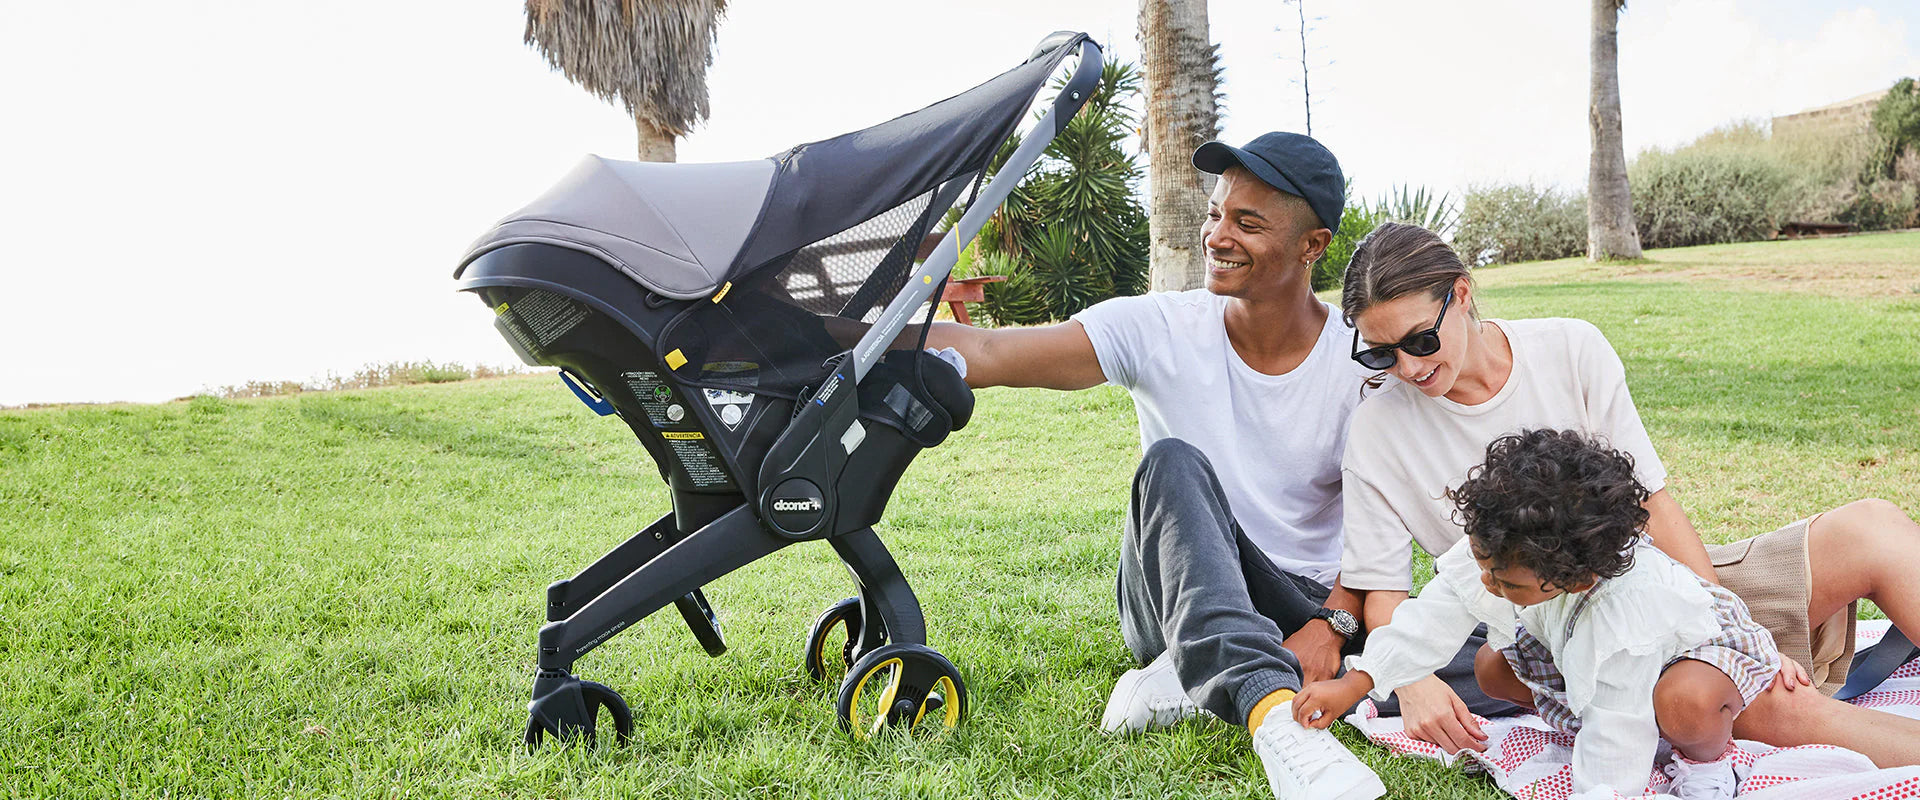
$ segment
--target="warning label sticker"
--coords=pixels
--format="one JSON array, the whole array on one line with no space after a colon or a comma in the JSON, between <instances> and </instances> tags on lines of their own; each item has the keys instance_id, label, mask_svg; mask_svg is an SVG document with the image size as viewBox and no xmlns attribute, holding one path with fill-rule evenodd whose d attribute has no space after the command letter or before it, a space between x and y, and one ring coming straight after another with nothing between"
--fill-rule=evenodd
<instances>
[{"instance_id":1,"label":"warning label sticker","mask_svg":"<svg viewBox=\"0 0 1920 800\"><path fill-rule=\"evenodd\" d=\"M644 410L650 423L657 428L664 428L684 418L684 410L677 402L673 388L659 373L641 370L621 373L624 379Z\"/></svg>"},{"instance_id":2,"label":"warning label sticker","mask_svg":"<svg viewBox=\"0 0 1920 800\"><path fill-rule=\"evenodd\" d=\"M667 444L693 486L700 489L734 488L733 483L721 464L718 454L699 432L666 432Z\"/></svg>"},{"instance_id":3,"label":"warning label sticker","mask_svg":"<svg viewBox=\"0 0 1920 800\"><path fill-rule=\"evenodd\" d=\"M583 304L559 295L542 291L531 291L511 305L511 312L532 339L535 346L545 348L575 328L590 315L590 310Z\"/></svg>"}]
</instances>

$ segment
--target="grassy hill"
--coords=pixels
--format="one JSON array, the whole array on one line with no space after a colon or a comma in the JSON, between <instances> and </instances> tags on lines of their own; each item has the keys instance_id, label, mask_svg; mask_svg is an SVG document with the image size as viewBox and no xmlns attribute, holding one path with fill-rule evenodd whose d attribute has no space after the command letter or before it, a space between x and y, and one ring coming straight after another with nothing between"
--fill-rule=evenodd
<instances>
[{"instance_id":1,"label":"grassy hill","mask_svg":"<svg viewBox=\"0 0 1920 800\"><path fill-rule=\"evenodd\" d=\"M825 544L805 543L711 585L733 651L708 660L672 612L646 620L581 661L577 673L623 691L639 721L630 748L522 750L518 747L547 582L570 574L667 508L652 462L621 424L594 418L548 375L248 400L0 411L0 611L0 793L8 796L885 797L1265 796L1265 783L1242 728L1211 722L1116 742L1095 730L1107 690L1128 661L1113 609L1113 569L1138 441L1130 401L1122 391L984 390L973 424L910 468L882 530L926 606L932 644L961 666L974 700L974 717L953 736L850 743L835 726L832 688L808 683L800 667L801 638L815 614L852 588ZM1493 268L1480 274L1489 317L1578 316L1599 324L1623 355L1638 404L1671 472L1674 491L1709 540L1733 540L1862 496L1881 496L1920 513L1920 233L1660 251L1629 267L1560 262ZM1500 796L1484 780L1362 749L1398 796Z\"/></svg>"}]
</instances>

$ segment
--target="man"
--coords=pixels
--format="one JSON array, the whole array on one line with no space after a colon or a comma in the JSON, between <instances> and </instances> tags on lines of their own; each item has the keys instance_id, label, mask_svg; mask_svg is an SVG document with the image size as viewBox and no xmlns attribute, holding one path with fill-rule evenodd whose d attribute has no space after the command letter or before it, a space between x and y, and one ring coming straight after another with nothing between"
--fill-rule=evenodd
<instances>
[{"instance_id":1,"label":"man","mask_svg":"<svg viewBox=\"0 0 1920 800\"><path fill-rule=\"evenodd\" d=\"M1334 587L1341 542L1340 462L1349 417L1368 374L1349 359L1351 333L1336 310L1311 294L1310 270L1337 230L1344 201L1344 178L1334 156L1310 137L1276 131L1239 148L1209 141L1192 156L1196 168L1220 175L1201 234L1210 259L1205 289L1108 300L1054 326L993 330L939 324L929 335L929 346L954 348L964 359L969 384L1077 390L1111 382L1129 389L1135 401L1145 455L1136 475L1117 584L1123 635L1139 664L1118 680L1102 724L1110 731L1135 731L1176 722L1200 709L1248 726L1277 797L1374 799L1385 792L1378 778L1326 733L1293 723L1288 700L1306 679L1332 677L1343 652L1357 652L1359 597ZM1475 695L1468 652L1463 693Z\"/></svg>"}]
</instances>

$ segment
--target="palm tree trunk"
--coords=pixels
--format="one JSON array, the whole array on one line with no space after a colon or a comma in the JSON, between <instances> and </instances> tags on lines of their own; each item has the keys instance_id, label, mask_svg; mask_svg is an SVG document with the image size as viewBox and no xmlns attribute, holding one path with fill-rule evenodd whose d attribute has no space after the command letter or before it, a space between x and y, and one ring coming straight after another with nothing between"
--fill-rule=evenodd
<instances>
[{"instance_id":1,"label":"palm tree trunk","mask_svg":"<svg viewBox=\"0 0 1920 800\"><path fill-rule=\"evenodd\" d=\"M1626 0L1593 0L1590 58L1590 131L1591 148L1588 193L1588 259L1595 261L1617 258L1640 258L1642 249L1633 218L1624 150L1617 67L1617 30L1618 14Z\"/></svg>"},{"instance_id":2,"label":"palm tree trunk","mask_svg":"<svg viewBox=\"0 0 1920 800\"><path fill-rule=\"evenodd\" d=\"M638 160L649 162L676 162L676 137L670 133L644 119L635 117L638 139Z\"/></svg>"},{"instance_id":3,"label":"palm tree trunk","mask_svg":"<svg viewBox=\"0 0 1920 800\"><path fill-rule=\"evenodd\" d=\"M1140 0L1138 23L1145 70L1146 140L1149 152L1150 240L1150 289L1157 291L1176 291L1204 286L1205 258L1199 232L1204 221L1211 178L1190 165L1192 151L1214 135L1216 120L1212 55L1205 0Z\"/></svg>"}]
</instances>

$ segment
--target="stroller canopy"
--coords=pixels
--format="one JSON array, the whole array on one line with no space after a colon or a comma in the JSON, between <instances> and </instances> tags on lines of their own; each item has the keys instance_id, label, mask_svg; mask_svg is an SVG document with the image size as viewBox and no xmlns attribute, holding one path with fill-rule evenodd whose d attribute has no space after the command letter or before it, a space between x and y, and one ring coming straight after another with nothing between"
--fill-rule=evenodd
<instances>
[{"instance_id":1,"label":"stroller canopy","mask_svg":"<svg viewBox=\"0 0 1920 800\"><path fill-rule=\"evenodd\" d=\"M1062 33L1051 36L1027 62L959 95L867 129L796 147L768 159L714 164L638 163L588 156L550 191L500 222L471 246L454 276L480 255L510 244L534 242L563 246L598 256L654 293L686 301L709 296L726 282L737 281L806 247L918 200L922 210L952 180L977 176L1017 125L1045 81L1078 46L1085 34Z\"/></svg>"}]
</instances>

